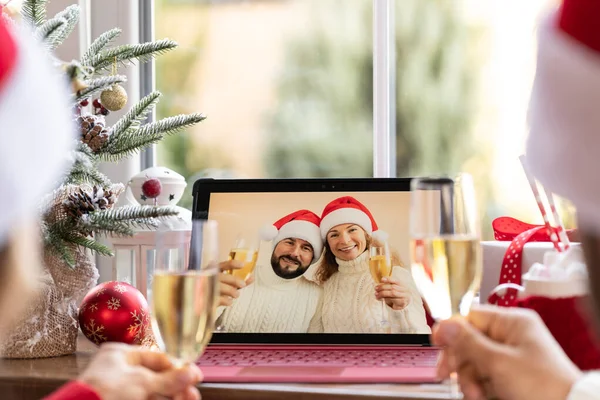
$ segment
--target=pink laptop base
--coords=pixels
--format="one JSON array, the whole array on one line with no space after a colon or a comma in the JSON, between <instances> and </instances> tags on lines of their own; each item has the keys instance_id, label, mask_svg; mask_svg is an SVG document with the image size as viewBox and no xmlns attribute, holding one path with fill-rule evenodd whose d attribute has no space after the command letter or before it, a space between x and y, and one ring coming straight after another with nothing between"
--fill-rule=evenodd
<instances>
[{"instance_id":1,"label":"pink laptop base","mask_svg":"<svg viewBox=\"0 0 600 400\"><path fill-rule=\"evenodd\" d=\"M436 366L439 353L439 349L431 347L397 346L283 346L275 345L263 346L233 345L211 345L198 363L204 375L204 382L218 383L227 382L252 383L401 383L431 383L440 381L436 375ZM218 362L207 362L206 360L216 357L221 353L230 351L241 352L278 352L282 353L291 352L316 352L331 351L331 354L337 354L341 351L348 352L364 352L376 360L379 354L401 354L405 352L413 355L416 351L422 355L414 359L414 364L409 366L370 366L366 367L351 365L350 361L345 366L343 358L328 365L322 361L300 365L284 365L276 362L272 365L268 362L260 363L250 366L241 366L231 365L231 362L224 362L225 366L221 366Z\"/></svg>"}]
</instances>

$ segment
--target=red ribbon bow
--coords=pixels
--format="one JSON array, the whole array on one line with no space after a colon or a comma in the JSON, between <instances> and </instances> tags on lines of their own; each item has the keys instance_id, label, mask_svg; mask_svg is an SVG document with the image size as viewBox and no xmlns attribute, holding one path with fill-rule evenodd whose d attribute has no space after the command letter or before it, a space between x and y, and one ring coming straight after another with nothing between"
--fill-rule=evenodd
<instances>
[{"instance_id":1,"label":"red ribbon bow","mask_svg":"<svg viewBox=\"0 0 600 400\"><path fill-rule=\"evenodd\" d=\"M500 275L499 284L513 283L511 284L521 285L522 267L522 255L525 244L531 242L547 242L551 241L550 236L545 225L535 225L526 223L510 217L499 217L492 222L495 239L499 241L511 241L503 260ZM488 298L488 302L492 304L497 304L501 306L509 306L513 305L517 295L517 289L508 288L503 295L495 293ZM576 230L572 229L565 232L571 241L576 236ZM553 233L557 233L557 228L551 228Z\"/></svg>"},{"instance_id":2,"label":"red ribbon bow","mask_svg":"<svg viewBox=\"0 0 600 400\"><path fill-rule=\"evenodd\" d=\"M530 242L546 242L551 241L550 236L547 231L545 225L535 225L526 223L511 217L498 217L491 223L494 231L494 238L499 241L513 241L518 235L530 230L535 230L527 241ZM570 240L573 240L577 232L577 229L565 230ZM554 233L558 233L558 228L551 228Z\"/></svg>"}]
</instances>

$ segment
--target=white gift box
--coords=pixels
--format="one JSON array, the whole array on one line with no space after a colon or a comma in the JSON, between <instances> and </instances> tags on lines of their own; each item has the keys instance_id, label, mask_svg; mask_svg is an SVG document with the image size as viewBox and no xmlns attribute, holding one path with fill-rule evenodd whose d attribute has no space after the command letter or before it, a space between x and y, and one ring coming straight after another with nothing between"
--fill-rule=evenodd
<instances>
[{"instance_id":1,"label":"white gift box","mask_svg":"<svg viewBox=\"0 0 600 400\"><path fill-rule=\"evenodd\" d=\"M532 242L526 244L523 249L522 266L522 284L526 290L525 295L537 295L551 297L562 297L585 294L587 291L587 279L580 276L574 277L571 279L542 279L526 274L535 263L543 264L546 253L556 253L552 243L550 242ZM481 303L487 303L488 298L493 289L499 285L500 277L500 271L503 264L504 256L511 242L507 241L482 241L483 264L483 276L480 291L480 299ZM580 253L581 248L579 243L570 243L576 252Z\"/></svg>"}]
</instances>

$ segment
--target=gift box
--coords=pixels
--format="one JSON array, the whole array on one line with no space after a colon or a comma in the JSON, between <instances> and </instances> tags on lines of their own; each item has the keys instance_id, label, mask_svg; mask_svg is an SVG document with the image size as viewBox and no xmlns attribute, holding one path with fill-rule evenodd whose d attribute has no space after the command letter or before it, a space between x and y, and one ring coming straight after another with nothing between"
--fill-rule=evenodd
<instances>
[{"instance_id":1,"label":"gift box","mask_svg":"<svg viewBox=\"0 0 600 400\"><path fill-rule=\"evenodd\" d=\"M482 241L483 275L480 290L480 303L486 303L493 289L499 285L499 280L505 255L511 243L510 241ZM531 266L537 263L543 263L544 259L544 254L554 250L553 244L549 242L529 242L524 245L522 253L521 275L528 272ZM580 243L570 243L574 247L580 247ZM517 277L515 273L515 283L517 283ZM522 282L520 276L518 282Z\"/></svg>"},{"instance_id":2,"label":"gift box","mask_svg":"<svg viewBox=\"0 0 600 400\"><path fill-rule=\"evenodd\" d=\"M587 272L585 267L583 253L579 243L570 242L566 248L560 248L555 240L550 240L553 232L549 232L546 226L537 227L506 217L494 221L495 242L483 242L484 275L480 295L481 300L505 307L519 307L531 309L538 313L554 337L572 361L582 370L591 370L600 368L600 342L590 322L590 316L585 306L588 300ZM520 228L511 231L516 225ZM570 232L573 239L575 232Z\"/></svg>"}]
</instances>

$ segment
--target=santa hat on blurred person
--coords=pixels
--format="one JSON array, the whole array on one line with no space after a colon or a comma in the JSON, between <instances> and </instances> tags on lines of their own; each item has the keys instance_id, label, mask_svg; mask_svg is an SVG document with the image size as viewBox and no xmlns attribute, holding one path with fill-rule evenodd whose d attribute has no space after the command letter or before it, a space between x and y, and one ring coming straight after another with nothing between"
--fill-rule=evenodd
<instances>
[{"instance_id":1,"label":"santa hat on blurred person","mask_svg":"<svg viewBox=\"0 0 600 400\"><path fill-rule=\"evenodd\" d=\"M67 82L59 70L54 68L49 55L42 45L34 41L32 33L14 24L7 25L8 20L0 15L0 187L2 191L0 198L0 248L5 241L11 229L20 219L35 217L38 205L43 194L51 190L54 183L68 166L68 151L74 143L75 130L70 117L69 95Z\"/></svg>"},{"instance_id":2,"label":"santa hat on blurred person","mask_svg":"<svg viewBox=\"0 0 600 400\"><path fill-rule=\"evenodd\" d=\"M600 133L600 0L563 0L561 7L545 18L539 29L537 66L529 112L530 133L527 142L527 164L537 179L555 193L572 201L576 208L581 222L590 224L584 228L600 230Z\"/></svg>"},{"instance_id":3,"label":"santa hat on blurred person","mask_svg":"<svg viewBox=\"0 0 600 400\"><path fill-rule=\"evenodd\" d=\"M318 215L308 210L302 209L289 214L278 220L274 224L263 227L260 233L261 239L268 241L273 241L274 245L287 238L296 238L304 240L310 243L313 248L314 254L312 263L320 257L323 247L323 242L321 238L319 229L320 219Z\"/></svg>"},{"instance_id":4,"label":"santa hat on blurred person","mask_svg":"<svg viewBox=\"0 0 600 400\"><path fill-rule=\"evenodd\" d=\"M321 216L321 223L320 227L321 233L321 237L325 240L327 233L334 227L341 224L355 224L361 226L374 239L380 241L386 241L388 237L387 233L379 229L373 216L367 207L353 197L349 196L346 196L335 199L326 205Z\"/></svg>"}]
</instances>

